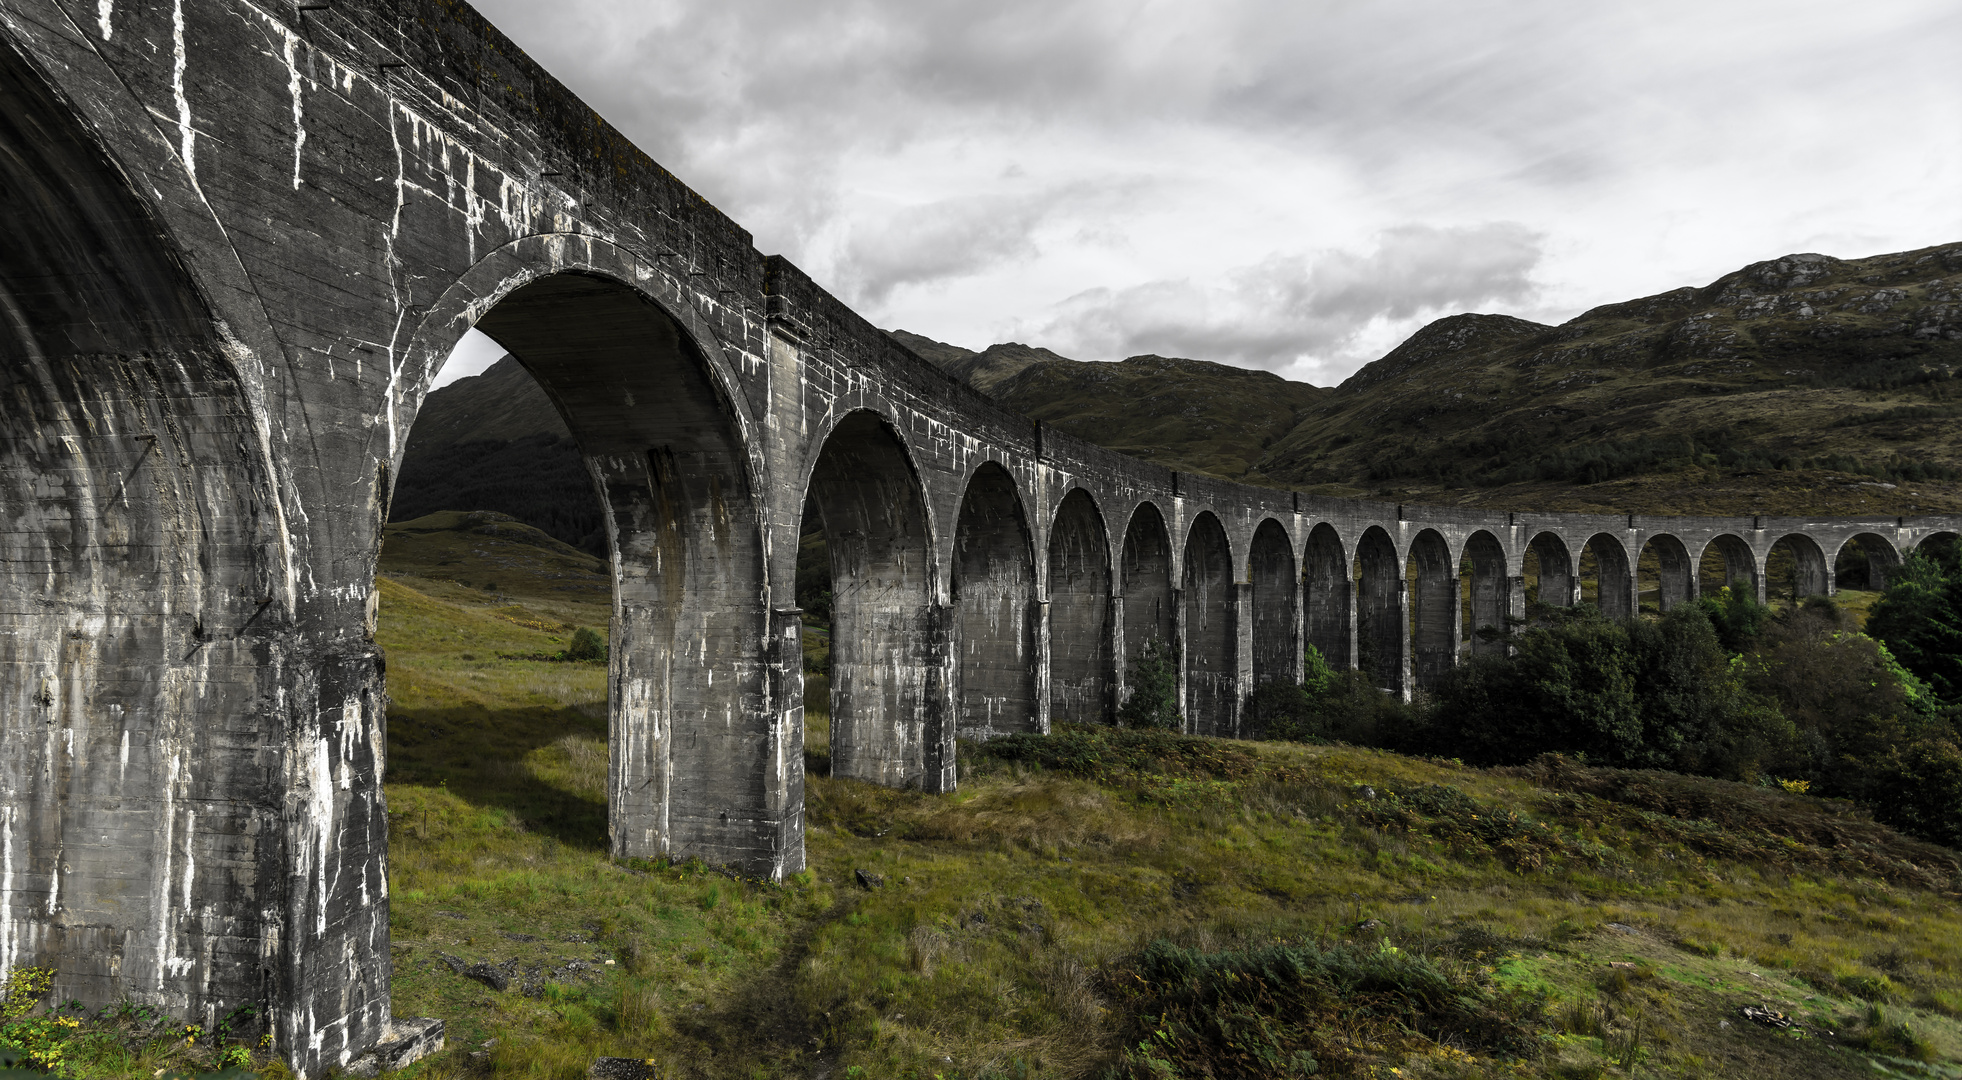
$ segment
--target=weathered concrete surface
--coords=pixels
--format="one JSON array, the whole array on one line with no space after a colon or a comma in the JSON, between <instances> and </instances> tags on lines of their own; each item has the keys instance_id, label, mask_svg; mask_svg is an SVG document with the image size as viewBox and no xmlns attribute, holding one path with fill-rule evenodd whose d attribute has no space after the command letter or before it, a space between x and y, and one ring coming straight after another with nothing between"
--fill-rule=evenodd
<instances>
[{"instance_id":1,"label":"weathered concrete surface","mask_svg":"<svg viewBox=\"0 0 1962 1080\"><path fill-rule=\"evenodd\" d=\"M424 391L454 344L474 324L510 347L566 415L605 511L615 582L610 801L614 853L698 855L773 877L802 868L802 691L794 564L807 497L821 515L834 561L834 768L842 775L941 792L955 785L954 738L1104 719L1123 698L1125 662L1155 638L1179 658L1181 707L1195 731L1235 734L1256 681L1296 677L1302 641L1409 694L1523 609L1529 550L1546 600L1573 602L1590 550L1601 596L1626 607L1644 547L1658 551L1664 606L1697 594L1705 551L1721 552L1725 578L1761 593L1774 544L1797 551L1802 589L1830 591L1838 553L1858 537L1876 575L1959 520L1719 519L1503 514L1320 499L1166 471L1059 435L1004 410L904 351L649 160L460 2L347 0L308 10L247 0L0 0L0 181L11 216L0 249L0 971L26 963L58 968L57 994L99 1005L128 995L207 1022L241 1003L265 1007L279 1048L302 1074L348 1066L389 1037L383 669L373 638L375 560L392 481ZM1468 565L1474 597L1469 622L1452 599Z\"/></svg>"}]
</instances>

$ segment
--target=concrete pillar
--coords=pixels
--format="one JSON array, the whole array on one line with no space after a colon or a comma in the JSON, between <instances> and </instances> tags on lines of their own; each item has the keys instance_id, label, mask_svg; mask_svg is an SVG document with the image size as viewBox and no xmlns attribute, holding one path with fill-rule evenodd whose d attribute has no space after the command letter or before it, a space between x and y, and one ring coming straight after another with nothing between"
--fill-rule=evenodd
<instances>
[{"instance_id":1,"label":"concrete pillar","mask_svg":"<svg viewBox=\"0 0 1962 1080\"><path fill-rule=\"evenodd\" d=\"M936 604L927 608L920 623L920 639L916 651L925 677L920 698L920 729L922 736L923 752L920 787L928 793L944 793L954 791L957 783L956 741L959 729L955 695L957 664L957 620L955 608Z\"/></svg>"},{"instance_id":2,"label":"concrete pillar","mask_svg":"<svg viewBox=\"0 0 1962 1080\"><path fill-rule=\"evenodd\" d=\"M1127 699L1129 692L1129 666L1125 658L1129 656L1126 633L1125 596L1112 594L1109 598L1109 614L1105 628L1108 636L1107 655L1112 658L1112 669L1109 674L1110 689L1103 722L1116 723L1116 709Z\"/></svg>"},{"instance_id":3,"label":"concrete pillar","mask_svg":"<svg viewBox=\"0 0 1962 1080\"><path fill-rule=\"evenodd\" d=\"M1192 682L1186 657L1188 646L1187 621L1188 617L1184 589L1175 587L1168 592L1171 610L1171 652L1175 674L1175 695L1183 722L1182 731L1186 734L1195 734L1192 704Z\"/></svg>"},{"instance_id":4,"label":"concrete pillar","mask_svg":"<svg viewBox=\"0 0 1962 1080\"><path fill-rule=\"evenodd\" d=\"M1231 660L1233 690L1229 699L1229 719L1220 733L1238 737L1242 734L1247 705L1255 685L1255 606L1258 601L1254 584L1236 581L1231 590L1228 613L1232 626L1234 644ZM1289 607L1296 607L1289 596Z\"/></svg>"},{"instance_id":5,"label":"concrete pillar","mask_svg":"<svg viewBox=\"0 0 1962 1080\"><path fill-rule=\"evenodd\" d=\"M1028 613L1032 651L1033 704L1035 709L1034 729L1041 734L1047 734L1051 731L1052 715L1051 681L1053 669L1050 633L1052 603L1044 599L1031 599Z\"/></svg>"}]
</instances>

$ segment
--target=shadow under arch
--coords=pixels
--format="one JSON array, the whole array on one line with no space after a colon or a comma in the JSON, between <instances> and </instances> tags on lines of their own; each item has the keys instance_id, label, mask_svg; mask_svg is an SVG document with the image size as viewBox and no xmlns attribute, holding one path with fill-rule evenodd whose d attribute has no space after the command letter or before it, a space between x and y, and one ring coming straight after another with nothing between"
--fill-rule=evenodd
<instances>
[{"instance_id":1,"label":"shadow under arch","mask_svg":"<svg viewBox=\"0 0 1962 1080\"><path fill-rule=\"evenodd\" d=\"M1201 511L1190 527L1184 551L1180 613L1180 647L1186 723L1189 733L1207 735L1233 735L1240 698L1237 673L1237 641L1232 552L1224 527L1211 511Z\"/></svg>"},{"instance_id":2,"label":"shadow under arch","mask_svg":"<svg viewBox=\"0 0 1962 1080\"><path fill-rule=\"evenodd\" d=\"M935 643L941 620L931 604L931 539L922 484L902 438L883 416L862 409L840 419L820 442L806 490L806 502L819 516L826 539L831 577L831 774L892 786L916 785L941 791L952 765L938 699L942 691Z\"/></svg>"},{"instance_id":3,"label":"shadow under arch","mask_svg":"<svg viewBox=\"0 0 1962 1080\"><path fill-rule=\"evenodd\" d=\"M757 650L770 622L764 603L761 527L739 418L700 341L663 304L624 282L581 269L535 277L503 294L474 325L509 351L551 399L578 445L599 496L613 577L614 607L609 685L609 829L613 856L649 858L685 852L777 877L784 867L759 864L758 852L781 848L770 834L780 829L785 791L770 789L768 762L784 735L754 706L769 696Z\"/></svg>"},{"instance_id":4,"label":"shadow under arch","mask_svg":"<svg viewBox=\"0 0 1962 1080\"><path fill-rule=\"evenodd\" d=\"M1773 581L1790 590L1785 598L1796 602L1812 596L1830 596L1833 590L1833 577L1827 555L1814 538L1803 533L1792 533L1779 538L1768 553L1764 572L1767 594L1773 592Z\"/></svg>"},{"instance_id":5,"label":"shadow under arch","mask_svg":"<svg viewBox=\"0 0 1962 1080\"><path fill-rule=\"evenodd\" d=\"M1148 647L1155 647L1162 657L1175 650L1175 615L1172 581L1172 555L1170 533L1159 507L1149 501L1139 503L1129 516L1119 562L1118 580L1122 638L1119 650L1117 703L1121 706L1131 693L1129 665L1140 657Z\"/></svg>"},{"instance_id":6,"label":"shadow under arch","mask_svg":"<svg viewBox=\"0 0 1962 1080\"><path fill-rule=\"evenodd\" d=\"M1579 580L1574 556L1563 537L1553 531L1542 531L1535 535L1527 545L1527 555L1522 567L1522 576L1529 579L1530 596L1533 602L1552 607L1571 607L1579 601Z\"/></svg>"},{"instance_id":7,"label":"shadow under arch","mask_svg":"<svg viewBox=\"0 0 1962 1080\"><path fill-rule=\"evenodd\" d=\"M1412 668L1416 687L1425 690L1438 685L1456 664L1459 632L1460 581L1451 561L1448 543L1436 530L1426 528L1413 538L1409 548L1407 574L1414 602L1410 606Z\"/></svg>"},{"instance_id":8,"label":"shadow under arch","mask_svg":"<svg viewBox=\"0 0 1962 1080\"><path fill-rule=\"evenodd\" d=\"M1112 585L1110 546L1105 524L1093 497L1083 488L1075 488L1061 501L1052 524L1048 554L1050 703L1052 721L1080 723L1108 723L1113 719L1115 682L1111 647Z\"/></svg>"},{"instance_id":9,"label":"shadow under arch","mask_svg":"<svg viewBox=\"0 0 1962 1080\"><path fill-rule=\"evenodd\" d=\"M1832 567L1837 588L1848 588L1877 591L1885 591L1892 568L1900 565L1902 558L1894 544L1886 538L1871 532L1863 532L1850 537L1832 554Z\"/></svg>"},{"instance_id":10,"label":"shadow under arch","mask_svg":"<svg viewBox=\"0 0 1962 1080\"><path fill-rule=\"evenodd\" d=\"M1365 672L1377 687L1407 694L1408 641L1405 607L1406 586L1394 543L1382 526L1370 526L1357 542L1354 557L1358 596L1356 617L1357 667Z\"/></svg>"},{"instance_id":11,"label":"shadow under arch","mask_svg":"<svg viewBox=\"0 0 1962 1080\"><path fill-rule=\"evenodd\" d=\"M1697 591L1696 567L1684 542L1673 534L1659 533L1651 536L1645 541L1637 560L1637 604L1648 592L1641 582L1649 575L1649 565L1653 560L1655 585L1656 611L1665 613L1680 604L1695 598Z\"/></svg>"},{"instance_id":12,"label":"shadow under arch","mask_svg":"<svg viewBox=\"0 0 1962 1080\"><path fill-rule=\"evenodd\" d=\"M1634 565L1622 540L1609 533L1603 532L1592 535L1584 544L1583 567L1592 569L1594 576L1594 601L1604 616L1617 621L1632 617L1638 609Z\"/></svg>"},{"instance_id":13,"label":"shadow under arch","mask_svg":"<svg viewBox=\"0 0 1962 1080\"><path fill-rule=\"evenodd\" d=\"M1317 649L1329 666L1339 672L1355 668L1354 588L1350 563L1339 535L1331 524L1324 522L1316 525L1309 533L1302 558L1304 624L1308 643Z\"/></svg>"},{"instance_id":14,"label":"shadow under arch","mask_svg":"<svg viewBox=\"0 0 1962 1080\"><path fill-rule=\"evenodd\" d=\"M1912 548L1910 555L1931 555L1942 548L1955 546L1962 543L1962 535L1955 532L1936 532L1922 538Z\"/></svg>"},{"instance_id":15,"label":"shadow under arch","mask_svg":"<svg viewBox=\"0 0 1962 1080\"><path fill-rule=\"evenodd\" d=\"M1302 610L1297 598L1298 577L1292 544L1283 525L1269 517L1256 528L1249 550L1249 576L1252 587L1252 676L1255 687L1271 682L1300 682L1302 651L1298 621Z\"/></svg>"},{"instance_id":16,"label":"shadow under arch","mask_svg":"<svg viewBox=\"0 0 1962 1080\"><path fill-rule=\"evenodd\" d=\"M0 622L0 819L10 847L0 965L54 969L54 997L99 1007L135 997L206 1026L240 1003L280 1017L281 1048L295 1068L314 1068L338 1046L307 1049L314 1031L331 1029L358 1041L387 1020L387 968L365 944L387 934L385 908L359 903L352 882L370 880L387 844L371 737L382 725L378 657L370 642L306 651L278 476L211 301L187 269L159 215L75 112L9 43L0 40L0 185L10 212L0 262ZM326 773L318 789L267 766L296 756ZM324 705L352 738L330 743L319 728ZM351 883L316 890L313 868ZM331 993L308 989L331 969ZM314 1009L320 1028L297 1019Z\"/></svg>"},{"instance_id":17,"label":"shadow under arch","mask_svg":"<svg viewBox=\"0 0 1962 1080\"><path fill-rule=\"evenodd\" d=\"M1032 535L1014 479L998 462L981 463L970 476L961 502L954 541L952 587L954 611L955 697L958 733L963 737L983 739L998 734L1041 730L1034 670L1033 607L1035 580Z\"/></svg>"},{"instance_id":18,"label":"shadow under arch","mask_svg":"<svg viewBox=\"0 0 1962 1080\"><path fill-rule=\"evenodd\" d=\"M1513 615L1510 583L1503 546L1493 534L1480 529L1467 538L1461 558L1460 575L1468 574L1470 579L1465 614L1465 635L1473 655L1504 655L1507 648L1506 636L1509 632L1508 618Z\"/></svg>"}]
</instances>

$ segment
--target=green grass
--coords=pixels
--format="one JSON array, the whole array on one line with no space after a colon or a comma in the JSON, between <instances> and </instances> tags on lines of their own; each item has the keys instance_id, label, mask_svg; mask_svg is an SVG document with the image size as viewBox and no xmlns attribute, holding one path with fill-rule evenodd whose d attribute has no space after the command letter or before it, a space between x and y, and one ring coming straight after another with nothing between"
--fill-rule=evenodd
<instances>
[{"instance_id":1,"label":"green grass","mask_svg":"<svg viewBox=\"0 0 1962 1080\"><path fill-rule=\"evenodd\" d=\"M1477 1076L1866 1076L1876 1060L1900 1075L1946 1075L1962 1057L1962 933L1954 853L1905 840L1835 803L1714 781L1563 767L1488 771L1352 748L1227 742L1087 729L962 748L960 791L940 797L829 778L825 678L807 678L808 870L781 884L741 881L697 864L614 865L605 855L603 668L496 659L496 654L547 651L568 625L604 625L602 607L551 606L508 564L497 596L425 585L441 578L403 574L387 550L380 636L390 663L391 888L398 1014L444 1016L451 1049L413 1072L577 1078L597 1055L645 1057L674 1077L957 1077L1202 1075L1196 1063L1228 1061L1202 1021L1224 986L1282 955L1334 958L1272 992L1295 1010L1271 1024L1255 1004L1217 1013L1271 1028L1273 1048L1314 1057L1325 1075ZM1441 980L1514 1041L1426 1028L1423 979ZM1207 959L1210 982L1179 982L1146 963L1151 948ZM1423 977L1351 985L1328 973L1377 964L1383 954ZM504 965L516 978L503 993L456 974L445 958ZM1766 1028L1739 1015L1746 1004L1789 1015L1806 1030Z\"/></svg>"}]
</instances>

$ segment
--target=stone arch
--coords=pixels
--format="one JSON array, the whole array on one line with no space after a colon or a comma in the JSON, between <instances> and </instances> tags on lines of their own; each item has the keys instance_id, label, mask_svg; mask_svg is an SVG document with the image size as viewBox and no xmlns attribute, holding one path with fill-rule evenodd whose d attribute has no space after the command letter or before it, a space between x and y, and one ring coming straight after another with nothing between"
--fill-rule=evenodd
<instances>
[{"instance_id":1,"label":"stone arch","mask_svg":"<svg viewBox=\"0 0 1962 1080\"><path fill-rule=\"evenodd\" d=\"M1552 531L1542 531L1534 536L1527 547L1534 564L1533 582L1535 603L1553 607L1569 607L1578 602L1579 582L1574 558L1564 538Z\"/></svg>"},{"instance_id":2,"label":"stone arch","mask_svg":"<svg viewBox=\"0 0 1962 1080\"><path fill-rule=\"evenodd\" d=\"M842 417L819 443L807 489L807 503L822 518L832 577L832 641L830 689L832 774L896 787L918 782L931 790L949 763L940 760L943 739L931 722L938 683L933 641L938 622L930 602L931 538L923 487L904 440L885 417L862 409Z\"/></svg>"},{"instance_id":3,"label":"stone arch","mask_svg":"<svg viewBox=\"0 0 1962 1080\"><path fill-rule=\"evenodd\" d=\"M1413 538L1409 548L1407 572L1414 602L1410 605L1411 649L1416 688L1426 689L1437 685L1456 663L1458 649L1460 594L1459 578L1451 561L1449 546L1435 529L1424 529Z\"/></svg>"},{"instance_id":4,"label":"stone arch","mask_svg":"<svg viewBox=\"0 0 1962 1080\"><path fill-rule=\"evenodd\" d=\"M1387 531L1380 526L1370 526L1356 545L1354 578L1358 581L1357 625L1358 667L1368 673L1378 687L1398 692L1407 692L1408 638L1406 631L1405 597L1406 587L1396 548Z\"/></svg>"},{"instance_id":5,"label":"stone arch","mask_svg":"<svg viewBox=\"0 0 1962 1080\"><path fill-rule=\"evenodd\" d=\"M1461 574L1468 573L1470 580L1465 615L1471 652L1475 655L1504 655L1506 651L1507 618L1512 615L1511 586L1504 549L1496 537L1488 531L1478 530L1466 540L1461 561Z\"/></svg>"},{"instance_id":6,"label":"stone arch","mask_svg":"<svg viewBox=\"0 0 1962 1080\"><path fill-rule=\"evenodd\" d=\"M1621 539L1610 533L1603 532L1595 534L1586 541L1584 564L1591 562L1595 578L1594 601L1603 615L1610 619L1621 620L1633 617L1638 607L1634 566Z\"/></svg>"},{"instance_id":7,"label":"stone arch","mask_svg":"<svg viewBox=\"0 0 1962 1080\"><path fill-rule=\"evenodd\" d=\"M235 344L150 198L134 187L98 137L10 43L0 42L0 188L10 212L0 259L0 596L0 826L12 851L0 939L0 973L14 965L55 969L54 996L98 1006L134 997L208 1026L239 1003L280 1010L280 1038L298 1068L312 1064L285 1021L302 1005L361 1037L387 1004L386 968L363 943L387 934L385 908L361 902L354 883L374 880L387 834L377 784L343 785L378 773L371 740L382 728L378 654L359 638L334 650L302 651L301 592L280 494L286 479L266 449L247 374L234 365ZM267 767L299 752L329 778L320 789ZM310 996L308 974L329 962L341 976L331 993ZM322 713L329 708L350 740L323 739ZM299 913L316 932L301 941L281 923ZM288 906L268 903L299 879ZM330 883L345 868L346 890Z\"/></svg>"},{"instance_id":8,"label":"stone arch","mask_svg":"<svg viewBox=\"0 0 1962 1080\"><path fill-rule=\"evenodd\" d=\"M680 853L726 858L749 846L746 863L755 863L756 837L733 836L729 821L769 821L782 793L765 786L779 732L750 730L754 703L768 694L755 650L771 620L764 607L762 526L739 412L715 372L705 345L670 309L626 280L584 268L536 274L483 306L474 326L511 352L553 401L581 450L599 497L613 570L615 600L611 642L609 808L614 856L649 858ZM749 865L752 872L781 873L777 866Z\"/></svg>"},{"instance_id":9,"label":"stone arch","mask_svg":"<svg viewBox=\"0 0 1962 1080\"><path fill-rule=\"evenodd\" d=\"M1211 511L1202 511L1194 520L1188 532L1183 561L1180 647L1182 664L1187 729L1198 735L1233 735L1241 693L1237 673L1234 574L1231 550L1223 525Z\"/></svg>"},{"instance_id":10,"label":"stone arch","mask_svg":"<svg viewBox=\"0 0 1962 1080\"><path fill-rule=\"evenodd\" d=\"M957 520L953 554L953 591L957 726L962 737L986 738L996 734L1039 730L1032 621L1035 580L1031 535L1014 479L1000 464L990 461L976 468L968 481Z\"/></svg>"},{"instance_id":11,"label":"stone arch","mask_svg":"<svg viewBox=\"0 0 1962 1080\"><path fill-rule=\"evenodd\" d=\"M1765 573L1767 581L1765 590L1769 591L1773 560L1783 563L1789 561L1791 578L1789 599L1796 601L1812 596L1830 596L1833 592L1833 577L1826 554L1814 538L1804 533L1792 533L1778 539L1767 555Z\"/></svg>"},{"instance_id":12,"label":"stone arch","mask_svg":"<svg viewBox=\"0 0 1962 1080\"><path fill-rule=\"evenodd\" d=\"M1763 600L1762 581L1758 562L1748 543L1733 533L1721 533L1711 538L1704 546L1696 561L1701 592L1707 595L1726 587L1746 588L1753 598Z\"/></svg>"},{"instance_id":13,"label":"stone arch","mask_svg":"<svg viewBox=\"0 0 1962 1080\"><path fill-rule=\"evenodd\" d=\"M1677 605L1694 598L1697 593L1697 571L1686 546L1680 538L1668 533L1659 533L1651 536L1645 541L1637 563L1638 598L1646 592L1641 586L1642 579L1650 574L1649 566L1653 565L1657 611L1666 613Z\"/></svg>"},{"instance_id":14,"label":"stone arch","mask_svg":"<svg viewBox=\"0 0 1962 1080\"><path fill-rule=\"evenodd\" d=\"M1885 591L1892 568L1900 564L1901 558L1897 548L1886 538L1871 532L1863 532L1847 538L1833 555L1833 566L1836 588L1852 588L1876 591Z\"/></svg>"},{"instance_id":15,"label":"stone arch","mask_svg":"<svg viewBox=\"0 0 1962 1080\"><path fill-rule=\"evenodd\" d=\"M1255 686L1274 681L1300 682L1302 652L1298 619L1302 610L1296 595L1298 577L1290 539L1280 523L1269 517L1257 527L1248 553L1252 595L1252 675Z\"/></svg>"},{"instance_id":16,"label":"stone arch","mask_svg":"<svg viewBox=\"0 0 1962 1080\"><path fill-rule=\"evenodd\" d=\"M1172 578L1173 563L1170 534L1159 508L1151 502L1142 502L1133 510L1126 528L1119 569L1121 632L1118 703L1128 697L1129 666L1151 642L1163 650L1176 651L1176 609Z\"/></svg>"},{"instance_id":17,"label":"stone arch","mask_svg":"<svg viewBox=\"0 0 1962 1080\"><path fill-rule=\"evenodd\" d=\"M1059 505L1050 533L1048 563L1049 605L1048 631L1052 720L1078 723L1109 722L1112 718L1114 686L1112 646L1112 580L1109 539L1102 516L1088 491L1074 488Z\"/></svg>"},{"instance_id":18,"label":"stone arch","mask_svg":"<svg viewBox=\"0 0 1962 1080\"><path fill-rule=\"evenodd\" d=\"M1955 532L1942 531L1929 534L1915 543L1910 554L1922 554L1932 552L1935 548L1945 544L1953 545L1962 540L1962 535Z\"/></svg>"},{"instance_id":19,"label":"stone arch","mask_svg":"<svg viewBox=\"0 0 1962 1080\"><path fill-rule=\"evenodd\" d=\"M1330 523L1318 523L1310 532L1303 553L1303 592L1304 624L1308 641L1336 671L1354 668L1354 625L1353 606L1354 590L1350 563L1339 535Z\"/></svg>"}]
</instances>

